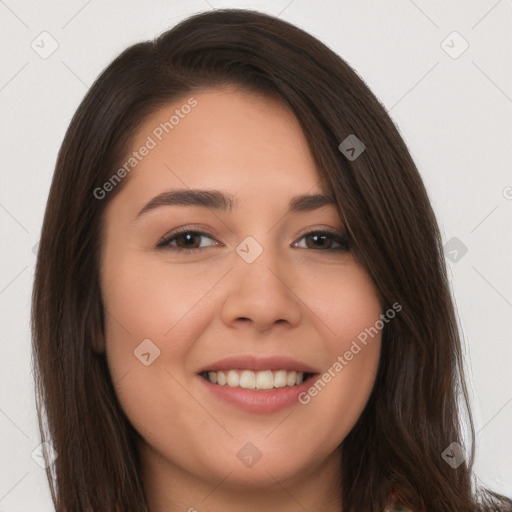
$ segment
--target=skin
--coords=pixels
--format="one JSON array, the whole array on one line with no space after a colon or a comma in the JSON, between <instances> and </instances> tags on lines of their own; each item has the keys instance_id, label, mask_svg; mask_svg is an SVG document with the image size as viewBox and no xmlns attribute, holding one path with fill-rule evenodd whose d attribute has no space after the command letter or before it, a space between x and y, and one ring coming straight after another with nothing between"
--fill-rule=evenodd
<instances>
[{"instance_id":1,"label":"skin","mask_svg":"<svg viewBox=\"0 0 512 512\"><path fill-rule=\"evenodd\" d=\"M287 107L275 100L231 88L206 90L193 95L199 104L130 172L120 191L107 205L102 243L101 286L106 315L105 350L117 397L130 422L141 435L140 451L144 484L152 511L255 511L340 510L339 447L363 411L371 391L379 361L380 332L306 405L297 404L272 414L249 413L216 398L205 387L196 373L204 366L226 356L242 354L291 356L325 372L366 327L373 326L382 312L373 283L350 251L327 252L320 243L320 250L304 234L317 228L344 229L334 204L308 212L286 213L292 195L322 193L317 171L298 121ZM177 188L219 189L231 193L238 203L230 212L195 206L161 206L138 216L138 212L157 194ZM160 239L178 227L187 226L210 234L193 238L197 253L154 248ZM140 126L131 148L137 150L157 126L185 103L188 97L160 109ZM253 263L248 263L234 250L248 236L252 236L264 250ZM160 355L147 367L133 353L143 339L150 339L160 350ZM240 462L236 453L249 441L257 447L263 457L250 469ZM183 239L174 239L171 245L187 247Z\"/></svg>"}]
</instances>

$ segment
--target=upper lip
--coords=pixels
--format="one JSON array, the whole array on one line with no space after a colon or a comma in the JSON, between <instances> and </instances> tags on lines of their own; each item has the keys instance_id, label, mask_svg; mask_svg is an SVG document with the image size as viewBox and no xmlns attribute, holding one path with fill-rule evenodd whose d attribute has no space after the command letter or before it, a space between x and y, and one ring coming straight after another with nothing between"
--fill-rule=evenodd
<instances>
[{"instance_id":1,"label":"upper lip","mask_svg":"<svg viewBox=\"0 0 512 512\"><path fill-rule=\"evenodd\" d=\"M210 371L219 371L235 369L260 370L280 370L297 371L309 373L318 373L315 369L309 365L288 356L281 355L267 356L240 355L226 357L204 366L198 373Z\"/></svg>"}]
</instances>

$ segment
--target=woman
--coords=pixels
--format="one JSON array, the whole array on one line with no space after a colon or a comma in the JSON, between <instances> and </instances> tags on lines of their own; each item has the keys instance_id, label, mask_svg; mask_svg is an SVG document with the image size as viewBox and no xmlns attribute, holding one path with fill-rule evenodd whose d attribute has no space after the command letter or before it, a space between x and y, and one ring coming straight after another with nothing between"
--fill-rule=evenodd
<instances>
[{"instance_id":1,"label":"woman","mask_svg":"<svg viewBox=\"0 0 512 512\"><path fill-rule=\"evenodd\" d=\"M357 511L361 510L470 511L510 510L510 501L489 491L475 492L471 483L473 424L469 444L463 441L458 398L467 406L459 340L437 224L417 169L389 116L355 72L322 43L294 26L265 14L240 10L219 10L191 17L155 40L130 46L105 69L80 105L63 142L53 179L40 243L33 299L33 337L40 430L59 455L47 471L56 511L293 510Z\"/></svg>"}]
</instances>

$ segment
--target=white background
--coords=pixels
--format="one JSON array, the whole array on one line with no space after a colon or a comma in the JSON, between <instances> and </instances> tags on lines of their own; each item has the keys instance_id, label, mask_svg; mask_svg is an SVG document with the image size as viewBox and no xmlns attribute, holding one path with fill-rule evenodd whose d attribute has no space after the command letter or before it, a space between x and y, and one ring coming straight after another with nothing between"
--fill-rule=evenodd
<instances>
[{"instance_id":1,"label":"white background","mask_svg":"<svg viewBox=\"0 0 512 512\"><path fill-rule=\"evenodd\" d=\"M2 52L0 71L0 234L1 238L0 273L0 512L53 511L44 472L30 456L40 442L34 404L29 325L30 297L35 259L33 248L37 244L57 152L71 118L91 83L119 52L135 42L153 38L188 15L216 7L242 7L259 9L297 24L325 42L358 72L389 112L405 140L422 175L441 226L445 242L456 236L469 250L456 264L447 260L465 341L477 438L476 473L484 484L512 496L512 389L510 371L512 356L512 279L510 269L512 249L512 4L511 0L451 1L402 0L382 1L287 0L265 1L114 1L82 0L36 2L8 0L0 2L0 33ZM30 46L46 30L60 45L53 54L44 60ZM452 58L442 47L449 45L455 53L462 43L449 34L457 30L470 46L457 58Z\"/></svg>"}]
</instances>

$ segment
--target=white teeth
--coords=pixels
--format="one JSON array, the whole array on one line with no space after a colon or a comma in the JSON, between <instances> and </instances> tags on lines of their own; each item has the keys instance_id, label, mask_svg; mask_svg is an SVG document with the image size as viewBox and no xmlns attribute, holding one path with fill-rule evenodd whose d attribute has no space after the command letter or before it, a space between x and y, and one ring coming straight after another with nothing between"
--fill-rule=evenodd
<instances>
[{"instance_id":1,"label":"white teeth","mask_svg":"<svg viewBox=\"0 0 512 512\"><path fill-rule=\"evenodd\" d=\"M225 372L210 372L212 373L216 373L217 375L217 384L222 385L226 385L226 377L224 373Z\"/></svg>"},{"instance_id":2,"label":"white teeth","mask_svg":"<svg viewBox=\"0 0 512 512\"><path fill-rule=\"evenodd\" d=\"M274 387L279 388L285 387L287 384L287 372L284 370L280 370L275 374L274 379Z\"/></svg>"},{"instance_id":3,"label":"white teeth","mask_svg":"<svg viewBox=\"0 0 512 512\"><path fill-rule=\"evenodd\" d=\"M249 370L245 370L241 372L240 380L240 384L239 382L240 387L247 389L255 389L256 387L256 378L255 373Z\"/></svg>"},{"instance_id":4,"label":"white teeth","mask_svg":"<svg viewBox=\"0 0 512 512\"><path fill-rule=\"evenodd\" d=\"M295 384L296 382L297 374L295 371L291 371L290 373L289 371L286 377L286 384L289 386L291 386Z\"/></svg>"},{"instance_id":5,"label":"white teeth","mask_svg":"<svg viewBox=\"0 0 512 512\"><path fill-rule=\"evenodd\" d=\"M272 372L269 370L257 372L256 377L256 389L272 389L273 387L274 381Z\"/></svg>"},{"instance_id":6,"label":"white teeth","mask_svg":"<svg viewBox=\"0 0 512 512\"><path fill-rule=\"evenodd\" d=\"M267 390L275 388L291 387L303 383L305 373L301 372L281 370L275 371L267 370L263 371L239 370L230 370L228 371L209 371L207 374L208 379L211 383L221 385L226 385L230 387L240 387L246 389L250 389Z\"/></svg>"},{"instance_id":7,"label":"white teeth","mask_svg":"<svg viewBox=\"0 0 512 512\"><path fill-rule=\"evenodd\" d=\"M234 370L230 370L228 373L227 380L227 385L231 387L238 387L239 385L239 381L240 381L238 373Z\"/></svg>"}]
</instances>

